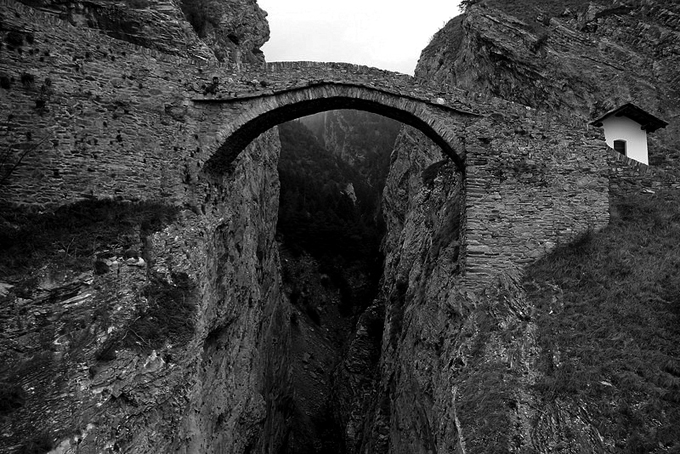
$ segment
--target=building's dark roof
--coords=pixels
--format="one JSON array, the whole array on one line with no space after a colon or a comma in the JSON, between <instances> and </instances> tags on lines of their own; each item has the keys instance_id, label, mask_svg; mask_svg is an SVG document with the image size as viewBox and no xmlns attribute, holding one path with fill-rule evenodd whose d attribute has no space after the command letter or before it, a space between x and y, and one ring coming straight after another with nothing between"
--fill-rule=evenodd
<instances>
[{"instance_id":1,"label":"building's dark roof","mask_svg":"<svg viewBox=\"0 0 680 454\"><path fill-rule=\"evenodd\" d=\"M591 124L600 128L603 124L603 120L612 115L618 117L625 116L640 124L643 130L651 133L660 128L666 127L669 123L656 117L631 103L626 104L608 112L591 123Z\"/></svg>"}]
</instances>

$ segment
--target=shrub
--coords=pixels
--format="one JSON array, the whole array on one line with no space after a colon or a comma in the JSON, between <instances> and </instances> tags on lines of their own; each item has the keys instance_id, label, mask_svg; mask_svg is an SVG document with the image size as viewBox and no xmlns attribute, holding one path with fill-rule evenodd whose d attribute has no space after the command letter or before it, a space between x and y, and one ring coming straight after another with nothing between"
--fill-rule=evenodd
<instances>
[{"instance_id":1,"label":"shrub","mask_svg":"<svg viewBox=\"0 0 680 454\"><path fill-rule=\"evenodd\" d=\"M461 0L460 4L459 5L460 10L464 12L468 10L467 9L476 4L481 3L482 0Z\"/></svg>"},{"instance_id":2,"label":"shrub","mask_svg":"<svg viewBox=\"0 0 680 454\"><path fill-rule=\"evenodd\" d=\"M35 80L35 76L29 73L22 73L21 77L20 78L22 84L26 87L32 86L34 84Z\"/></svg>"},{"instance_id":3,"label":"shrub","mask_svg":"<svg viewBox=\"0 0 680 454\"><path fill-rule=\"evenodd\" d=\"M440 169L444 166L451 160L446 159L435 163L427 167L422 173L422 177L423 185L427 187L432 188L434 183L434 181L438 174Z\"/></svg>"},{"instance_id":4,"label":"shrub","mask_svg":"<svg viewBox=\"0 0 680 454\"><path fill-rule=\"evenodd\" d=\"M0 383L0 415L6 415L23 406L25 402L26 396L24 390L20 385L16 384Z\"/></svg>"},{"instance_id":5,"label":"shrub","mask_svg":"<svg viewBox=\"0 0 680 454\"><path fill-rule=\"evenodd\" d=\"M19 47L23 45L24 41L24 37L23 33L13 30L9 32L8 33L5 39L8 44L15 47Z\"/></svg>"}]
</instances>

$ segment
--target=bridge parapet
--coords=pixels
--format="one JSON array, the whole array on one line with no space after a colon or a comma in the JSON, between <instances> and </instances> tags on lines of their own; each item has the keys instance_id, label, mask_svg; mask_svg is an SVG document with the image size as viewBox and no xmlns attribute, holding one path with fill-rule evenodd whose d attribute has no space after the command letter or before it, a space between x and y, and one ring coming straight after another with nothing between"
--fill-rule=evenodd
<instances>
[{"instance_id":1,"label":"bridge parapet","mask_svg":"<svg viewBox=\"0 0 680 454\"><path fill-rule=\"evenodd\" d=\"M451 86L435 85L424 79L367 66L346 63L326 62L294 61L296 62L271 62L263 66L253 66L242 68L237 71L231 66L209 66L203 68L201 77L194 84L194 89L199 95L191 97L196 101L227 101L237 99L268 96L287 91L302 89L321 84L335 84L357 86L376 90L448 109L478 115L487 115L501 111L523 116L527 113L526 107L485 94L470 92ZM214 93L205 93L204 87L210 87L214 76L220 81Z\"/></svg>"}]
</instances>

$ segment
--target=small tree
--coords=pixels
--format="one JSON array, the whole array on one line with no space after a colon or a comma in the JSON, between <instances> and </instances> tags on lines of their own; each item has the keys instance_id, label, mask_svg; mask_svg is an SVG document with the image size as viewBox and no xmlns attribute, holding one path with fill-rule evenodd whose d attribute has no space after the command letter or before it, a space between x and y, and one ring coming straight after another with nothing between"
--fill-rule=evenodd
<instances>
[{"instance_id":1,"label":"small tree","mask_svg":"<svg viewBox=\"0 0 680 454\"><path fill-rule=\"evenodd\" d=\"M482 2L482 0L461 0L459 7L462 12L467 12L468 8L476 4L478 4Z\"/></svg>"},{"instance_id":2,"label":"small tree","mask_svg":"<svg viewBox=\"0 0 680 454\"><path fill-rule=\"evenodd\" d=\"M13 172L20 166L22 162L29 154L37 149L47 138L44 138L36 142L30 142L19 145L15 144L7 144L3 150L0 150L0 186L6 184Z\"/></svg>"}]
</instances>

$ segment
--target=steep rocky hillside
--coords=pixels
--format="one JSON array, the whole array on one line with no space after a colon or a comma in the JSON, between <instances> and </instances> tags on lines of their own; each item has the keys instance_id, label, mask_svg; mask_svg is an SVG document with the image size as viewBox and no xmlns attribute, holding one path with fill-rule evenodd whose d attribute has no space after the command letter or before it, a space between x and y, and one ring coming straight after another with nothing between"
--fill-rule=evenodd
<instances>
[{"instance_id":1,"label":"steep rocky hillside","mask_svg":"<svg viewBox=\"0 0 680 454\"><path fill-rule=\"evenodd\" d=\"M264 55L259 49L269 38L269 28L266 18L266 13L260 9L255 0L181 0L180 7L186 18L200 38L212 49L217 59L221 61L243 63L264 63Z\"/></svg>"},{"instance_id":2,"label":"steep rocky hillside","mask_svg":"<svg viewBox=\"0 0 680 454\"><path fill-rule=\"evenodd\" d=\"M653 167L645 178L631 168L622 171L626 178L612 180L612 224L600 233L587 236L479 290L465 287L465 259L459 257L459 228L464 220L458 176L439 150L412 129L404 129L397 141L384 198L387 225L386 264L382 294L386 314L380 376L359 446L372 452L395 453L453 452L458 453L566 453L589 452L599 453L678 452L678 315L677 286L671 270L677 266L677 185L678 136L678 2L652 1L556 2L479 0L469 2L467 13L450 21L423 52L415 75L551 111L574 112L586 120L619 103L631 101L664 117L672 124L652 141Z\"/></svg>"},{"instance_id":3,"label":"steep rocky hillside","mask_svg":"<svg viewBox=\"0 0 680 454\"><path fill-rule=\"evenodd\" d=\"M497 96L535 107L578 113L586 119L592 119L610 109L630 101L670 122L669 127L654 134L650 154L651 162L676 161L680 132L680 113L677 102L680 92L680 6L677 2L657 0L576 0L568 2L503 1L481 0L472 3L465 14L452 20L436 34L422 54L416 74L420 77L447 82L471 91Z\"/></svg>"}]
</instances>

